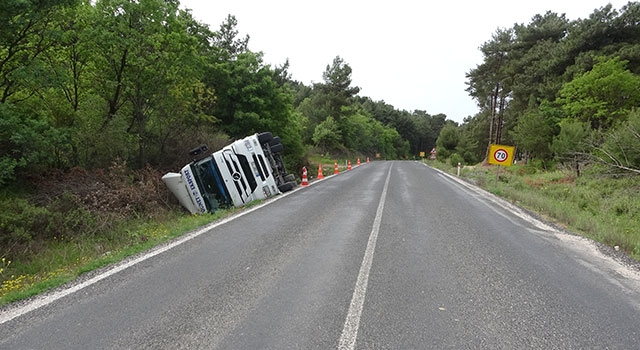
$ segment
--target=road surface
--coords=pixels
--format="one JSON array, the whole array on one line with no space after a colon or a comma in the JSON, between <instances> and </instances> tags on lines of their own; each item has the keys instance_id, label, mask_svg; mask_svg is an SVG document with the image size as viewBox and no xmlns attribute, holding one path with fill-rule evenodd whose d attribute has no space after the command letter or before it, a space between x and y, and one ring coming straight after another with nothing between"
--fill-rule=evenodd
<instances>
[{"instance_id":1,"label":"road surface","mask_svg":"<svg viewBox=\"0 0 640 350\"><path fill-rule=\"evenodd\" d=\"M318 182L188 236L181 242L127 263L70 290L4 309L0 312L0 349L519 349L636 349L640 343L640 278L638 272L604 255L588 241L557 230L489 194L415 161L373 162Z\"/></svg>"}]
</instances>

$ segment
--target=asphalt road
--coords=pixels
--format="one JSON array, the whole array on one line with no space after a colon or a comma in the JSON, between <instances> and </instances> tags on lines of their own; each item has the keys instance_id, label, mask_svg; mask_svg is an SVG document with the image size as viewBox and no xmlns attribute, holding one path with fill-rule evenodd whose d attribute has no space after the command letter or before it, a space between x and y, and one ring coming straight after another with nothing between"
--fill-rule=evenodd
<instances>
[{"instance_id":1,"label":"asphalt road","mask_svg":"<svg viewBox=\"0 0 640 350\"><path fill-rule=\"evenodd\" d=\"M183 242L121 266L118 273L108 273L73 289L0 311L0 349L557 349L636 349L640 347L640 274L602 253L586 240L563 233L484 192L416 162L374 162L312 184L226 222L195 233Z\"/></svg>"}]
</instances>

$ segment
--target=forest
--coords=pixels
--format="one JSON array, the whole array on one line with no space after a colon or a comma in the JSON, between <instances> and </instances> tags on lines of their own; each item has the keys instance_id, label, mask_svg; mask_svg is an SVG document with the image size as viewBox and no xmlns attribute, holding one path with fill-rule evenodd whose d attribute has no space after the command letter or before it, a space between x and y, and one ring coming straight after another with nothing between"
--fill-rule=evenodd
<instances>
[{"instance_id":1,"label":"forest","mask_svg":"<svg viewBox=\"0 0 640 350\"><path fill-rule=\"evenodd\" d=\"M308 86L292 80L287 72L288 62L276 67L264 64L261 53L249 50L249 36L239 37L235 16L229 15L216 31L195 20L189 11L179 9L179 1L151 0L130 1L120 0L82 1L67 0L31 1L3 1L2 22L10 24L0 29L0 110L1 118L0 185L9 185L22 178L56 170L106 168L116 160L123 161L130 167L143 168L148 164L157 168L174 169L188 161L187 150L206 142L212 148L226 144L228 140L267 130L281 136L287 150L287 162L294 168L302 164L307 146L319 147L323 152L377 154L392 159L409 156L411 141L415 150L433 144L437 135L430 122L442 123L444 116L433 117L418 112L414 115L395 111L392 106L357 96L360 88L351 86L351 67L338 56L328 64L323 74L324 82ZM419 125L420 133L413 131Z\"/></svg>"},{"instance_id":2,"label":"forest","mask_svg":"<svg viewBox=\"0 0 640 350\"><path fill-rule=\"evenodd\" d=\"M477 115L467 118L460 127L450 126L439 134L438 146L445 152L468 163L474 163L483 160L489 143L516 145L521 160L535 162L544 168L559 165L573 166L579 175L581 165L595 163L601 165L606 173L640 173L640 22L640 3L630 2L618 11L609 5L594 10L588 18L570 21L564 15L550 12L535 15L529 24L518 24L511 28L499 28L480 49L485 60L467 73L467 92L477 101L480 111Z\"/></svg>"},{"instance_id":3,"label":"forest","mask_svg":"<svg viewBox=\"0 0 640 350\"><path fill-rule=\"evenodd\" d=\"M529 23L498 29L480 48L484 61L467 71L467 92L477 101L478 113L458 124L443 114L431 115L422 110L406 111L359 94L360 89L351 82L352 67L338 55L321 68L323 81L307 85L291 78L288 61L275 66L263 62L263 53L250 50L250 35L239 36L236 19L231 13L216 29L197 21L189 10L180 9L179 0L3 0L0 6L0 146L0 256L33 249L33 242L80 234L99 235L113 229L115 220L153 217L157 208L171 207L159 178L164 171L178 169L190 160L187 150L204 143L214 150L234 139L268 130L282 137L289 169L300 169L314 153L342 159L353 155L394 159L414 159L436 146L439 158L453 163L476 164L485 160L489 143L516 145L518 160L546 169L564 165L578 173L587 164L601 164L602 172L618 176L640 174L640 2L631 2L617 10L608 5L595 9L588 18L572 20L553 12L533 16Z\"/></svg>"}]
</instances>

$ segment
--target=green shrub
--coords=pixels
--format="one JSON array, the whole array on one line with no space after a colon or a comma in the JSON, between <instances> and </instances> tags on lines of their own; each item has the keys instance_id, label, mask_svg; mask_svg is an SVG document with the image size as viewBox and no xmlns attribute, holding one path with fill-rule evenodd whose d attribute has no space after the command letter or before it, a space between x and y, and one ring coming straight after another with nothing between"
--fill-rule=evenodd
<instances>
[{"instance_id":1,"label":"green shrub","mask_svg":"<svg viewBox=\"0 0 640 350\"><path fill-rule=\"evenodd\" d=\"M454 167L458 167L458 163L463 164L464 164L464 158L460 155L457 153L453 153L450 158L450 165Z\"/></svg>"},{"instance_id":2,"label":"green shrub","mask_svg":"<svg viewBox=\"0 0 640 350\"><path fill-rule=\"evenodd\" d=\"M95 226L96 222L95 217L87 210L81 207L78 198L71 193L65 192L64 194L52 202L47 208L49 212L48 224L44 231L48 238L55 237L71 237L88 233L92 233L96 230Z\"/></svg>"},{"instance_id":3,"label":"green shrub","mask_svg":"<svg viewBox=\"0 0 640 350\"><path fill-rule=\"evenodd\" d=\"M34 241L65 237L70 238L95 231L95 216L81 207L77 198L70 193L66 193L45 206L40 206L33 203L31 198L21 198L13 197L0 201L0 246L4 248L5 255L11 253L12 247L28 244Z\"/></svg>"},{"instance_id":4,"label":"green shrub","mask_svg":"<svg viewBox=\"0 0 640 350\"><path fill-rule=\"evenodd\" d=\"M33 239L41 232L42 228L48 226L48 219L50 214L48 209L32 205L27 200L20 198L8 198L0 201L0 245L7 247L17 244L27 243Z\"/></svg>"}]
</instances>

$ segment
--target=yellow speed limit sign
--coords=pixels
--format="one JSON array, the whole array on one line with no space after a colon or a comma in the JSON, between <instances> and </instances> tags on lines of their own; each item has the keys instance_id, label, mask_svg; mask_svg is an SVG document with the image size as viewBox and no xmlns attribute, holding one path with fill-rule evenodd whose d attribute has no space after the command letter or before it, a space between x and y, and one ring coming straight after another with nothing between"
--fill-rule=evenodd
<instances>
[{"instance_id":1,"label":"yellow speed limit sign","mask_svg":"<svg viewBox=\"0 0 640 350\"><path fill-rule=\"evenodd\" d=\"M514 153L516 148L512 146L499 145L495 144L491 144L490 147L488 159L489 163L498 165L507 166L511 166L513 162Z\"/></svg>"}]
</instances>

